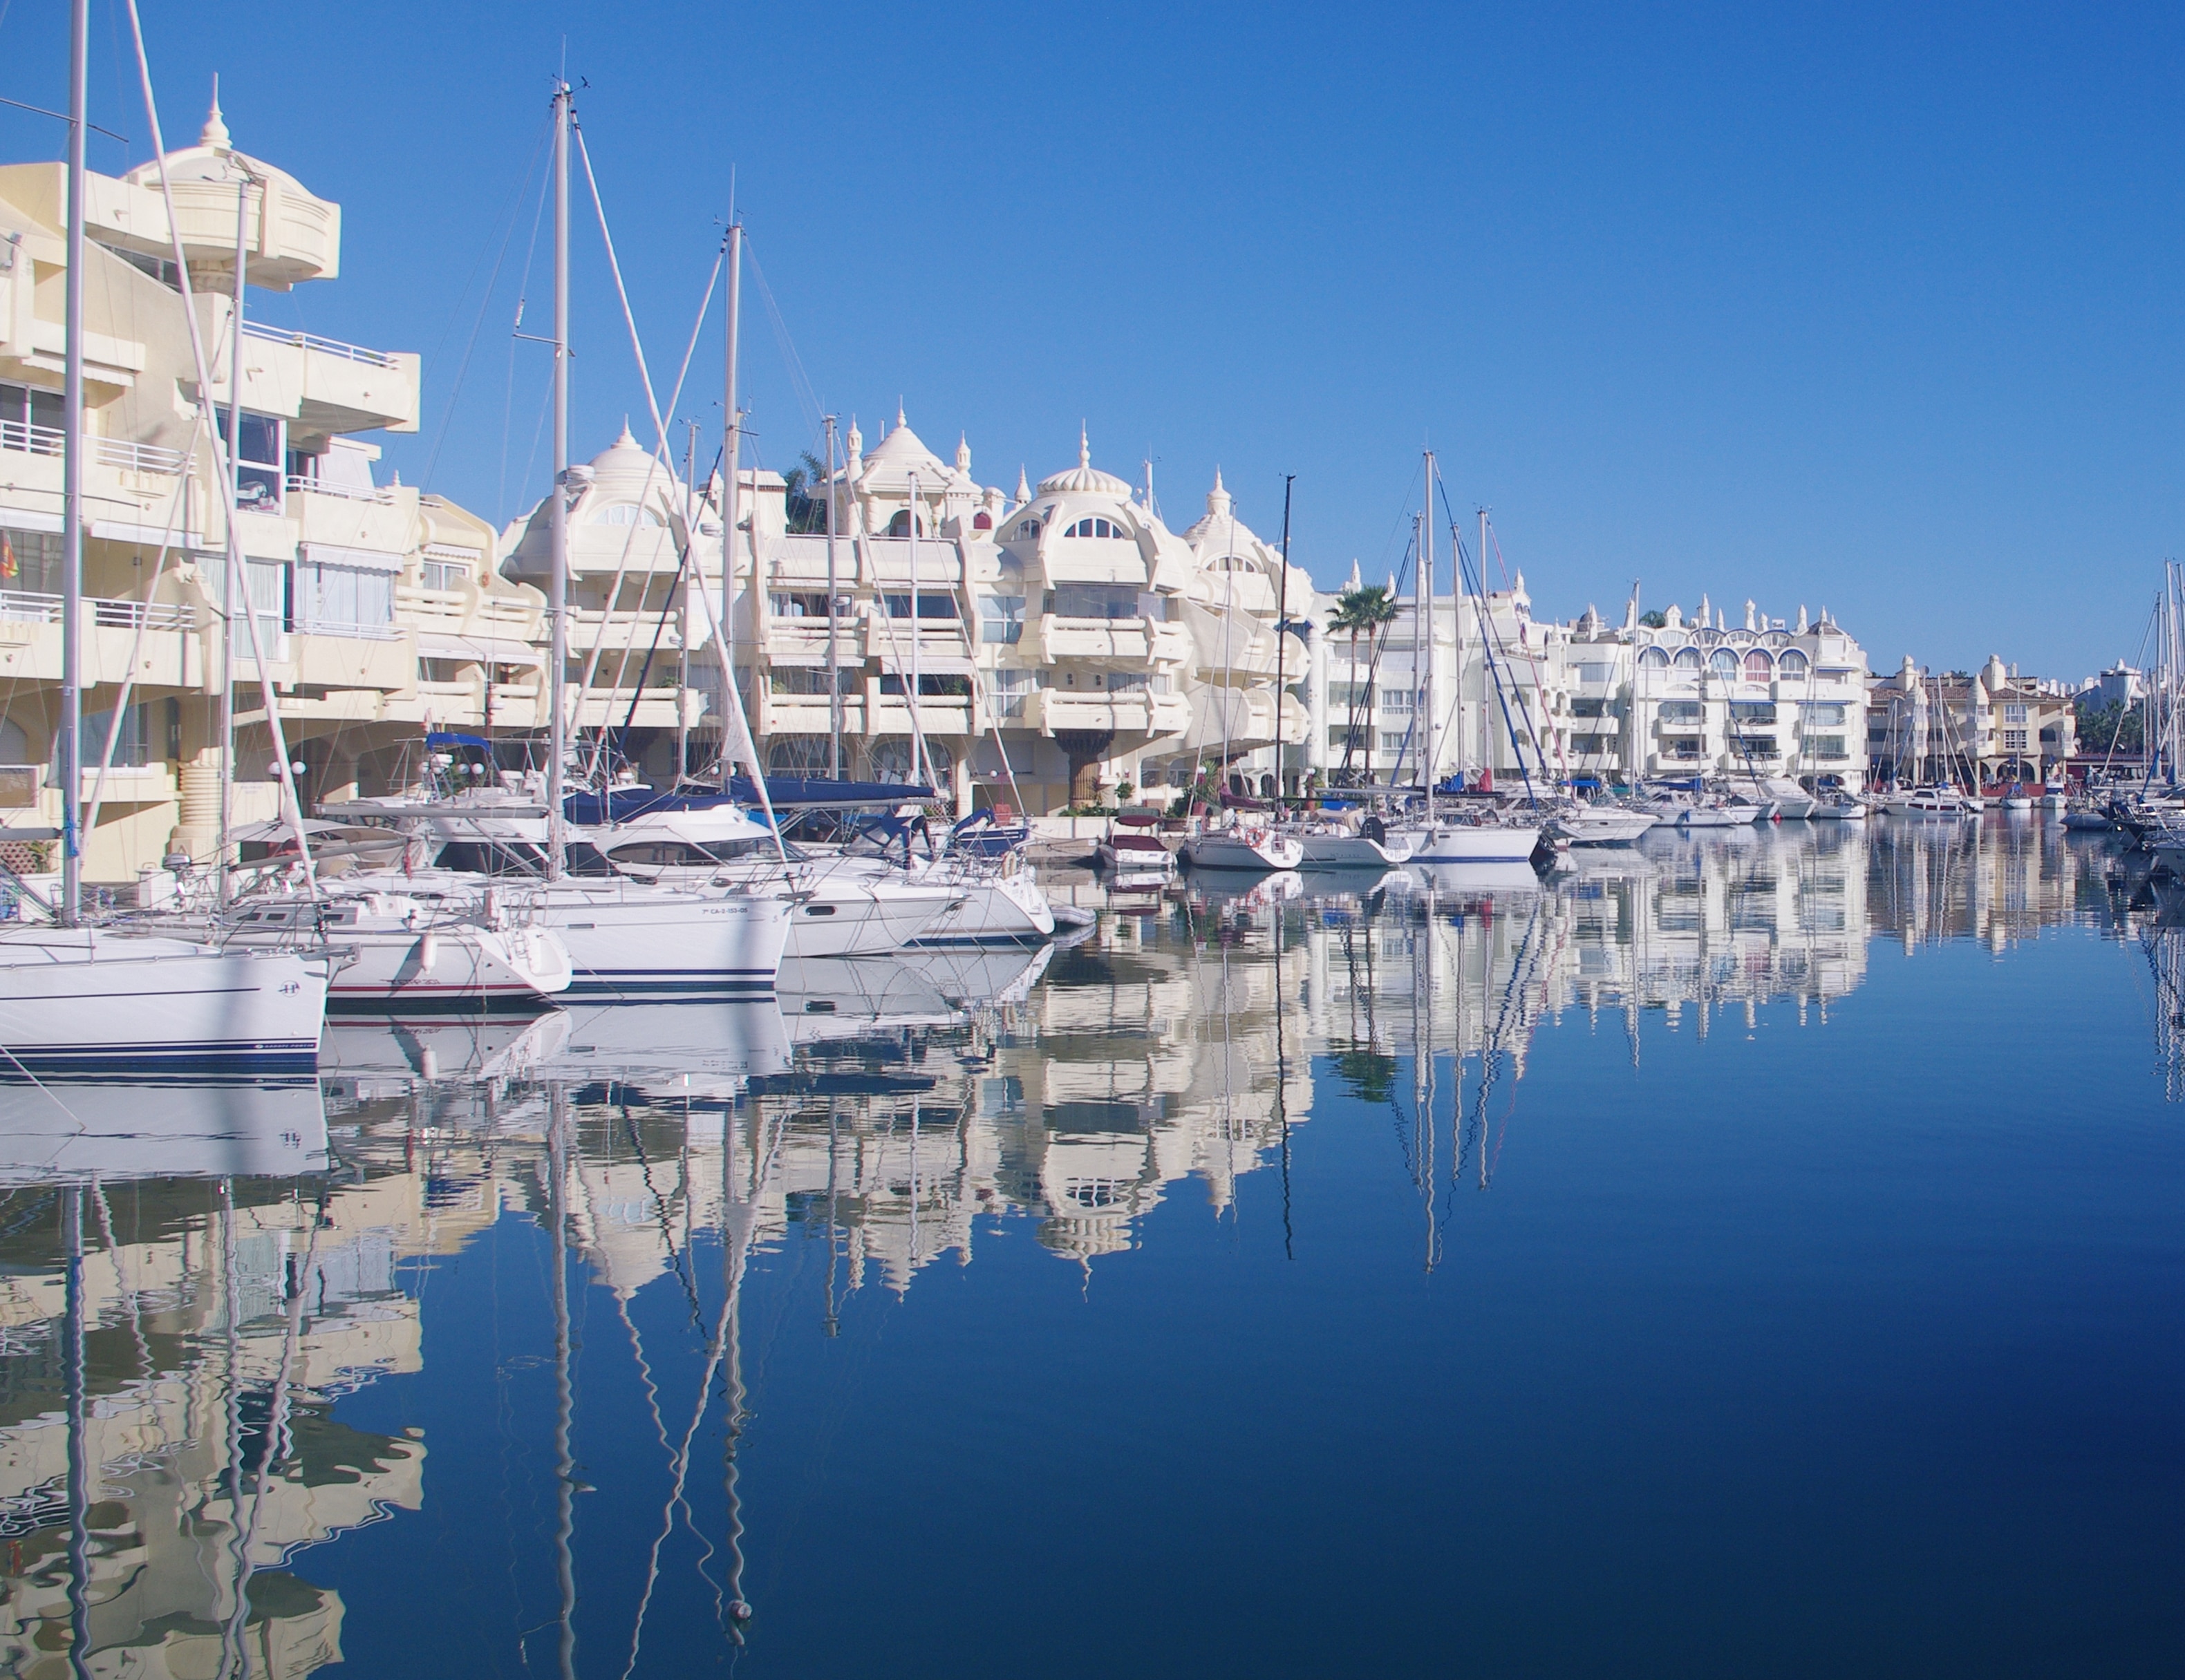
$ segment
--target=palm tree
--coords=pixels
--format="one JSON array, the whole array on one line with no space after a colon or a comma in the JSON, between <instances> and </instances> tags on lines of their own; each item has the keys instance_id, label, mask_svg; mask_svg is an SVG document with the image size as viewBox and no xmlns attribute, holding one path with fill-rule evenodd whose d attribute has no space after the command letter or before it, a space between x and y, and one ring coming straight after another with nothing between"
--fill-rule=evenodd
<instances>
[{"instance_id":1,"label":"palm tree","mask_svg":"<svg viewBox=\"0 0 2185 1680\"><path fill-rule=\"evenodd\" d=\"M1383 584L1347 589L1339 594L1329 625L1330 633L1348 634L1350 644L1350 667L1352 677L1350 714L1346 723L1345 769L1349 767L1351 749L1357 739L1357 642L1361 633L1372 637L1396 617L1400 609L1390 588ZM1366 687L1366 776L1370 782L1372 745L1375 720L1373 678L1369 672Z\"/></svg>"}]
</instances>

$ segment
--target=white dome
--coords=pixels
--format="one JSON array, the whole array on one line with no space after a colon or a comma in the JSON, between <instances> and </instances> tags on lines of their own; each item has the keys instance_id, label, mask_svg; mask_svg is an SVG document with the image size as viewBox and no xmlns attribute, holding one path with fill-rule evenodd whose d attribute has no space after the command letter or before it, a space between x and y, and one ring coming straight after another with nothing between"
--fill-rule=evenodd
<instances>
[{"instance_id":1,"label":"white dome","mask_svg":"<svg viewBox=\"0 0 2185 1680\"><path fill-rule=\"evenodd\" d=\"M1124 502L1131 500L1133 487L1119 477L1091 466L1089 457L1089 443L1082 429L1078 467L1044 477L1037 486L1040 494L1081 494L1108 496Z\"/></svg>"}]
</instances>

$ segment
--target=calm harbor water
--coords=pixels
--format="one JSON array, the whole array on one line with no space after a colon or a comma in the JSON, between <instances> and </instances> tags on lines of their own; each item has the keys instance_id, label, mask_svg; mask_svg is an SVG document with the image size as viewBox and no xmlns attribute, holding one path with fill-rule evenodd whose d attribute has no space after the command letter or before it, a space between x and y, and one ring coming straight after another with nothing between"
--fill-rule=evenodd
<instances>
[{"instance_id":1,"label":"calm harbor water","mask_svg":"<svg viewBox=\"0 0 2185 1680\"><path fill-rule=\"evenodd\" d=\"M239 1090L0 1089L0 1674L67 1674L74 1616L96 1673L507 1675L1232 1674L2175 1674L2184 1664L2185 965L2167 890L2102 838L1995 817L1654 836L1540 878L1526 868L1397 884L1314 877L1135 900L1066 871L1058 889L1102 913L1091 937L1053 952L812 966L785 976L780 1008L597 1010L482 1028L338 1027L318 1083Z\"/></svg>"}]
</instances>

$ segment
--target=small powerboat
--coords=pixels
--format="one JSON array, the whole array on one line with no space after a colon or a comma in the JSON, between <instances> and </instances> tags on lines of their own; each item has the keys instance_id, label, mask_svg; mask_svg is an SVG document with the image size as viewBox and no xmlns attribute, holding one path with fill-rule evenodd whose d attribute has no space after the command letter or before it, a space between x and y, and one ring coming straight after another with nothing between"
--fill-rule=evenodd
<instances>
[{"instance_id":1,"label":"small powerboat","mask_svg":"<svg viewBox=\"0 0 2185 1680\"><path fill-rule=\"evenodd\" d=\"M1096 857L1101 866L1113 875L1133 877L1173 874L1176 867L1174 853L1160 840L1156 831L1160 818L1153 813L1120 813L1113 819L1109 831L1096 846Z\"/></svg>"}]
</instances>

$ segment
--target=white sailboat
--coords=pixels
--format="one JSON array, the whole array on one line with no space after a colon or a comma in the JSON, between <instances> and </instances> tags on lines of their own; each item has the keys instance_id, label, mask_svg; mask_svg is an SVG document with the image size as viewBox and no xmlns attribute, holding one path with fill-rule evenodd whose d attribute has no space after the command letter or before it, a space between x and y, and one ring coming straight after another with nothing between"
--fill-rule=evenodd
<instances>
[{"instance_id":1,"label":"white sailboat","mask_svg":"<svg viewBox=\"0 0 2185 1680\"><path fill-rule=\"evenodd\" d=\"M1473 865L1528 862L1540 845L1541 823L1506 821L1498 812L1478 810L1469 819L1445 815L1436 809L1435 789L1439 774L1434 673L1433 516L1438 469L1434 452L1424 452L1425 506L1417 519L1415 644L1415 671L1422 703L1419 720L1422 739L1420 760L1426 791L1424 822L1398 830L1410 846L1409 863L1418 866ZM1460 742L1464 739L1461 670L1455 710ZM1460 570L1456 604L1461 636L1463 593Z\"/></svg>"}]
</instances>

